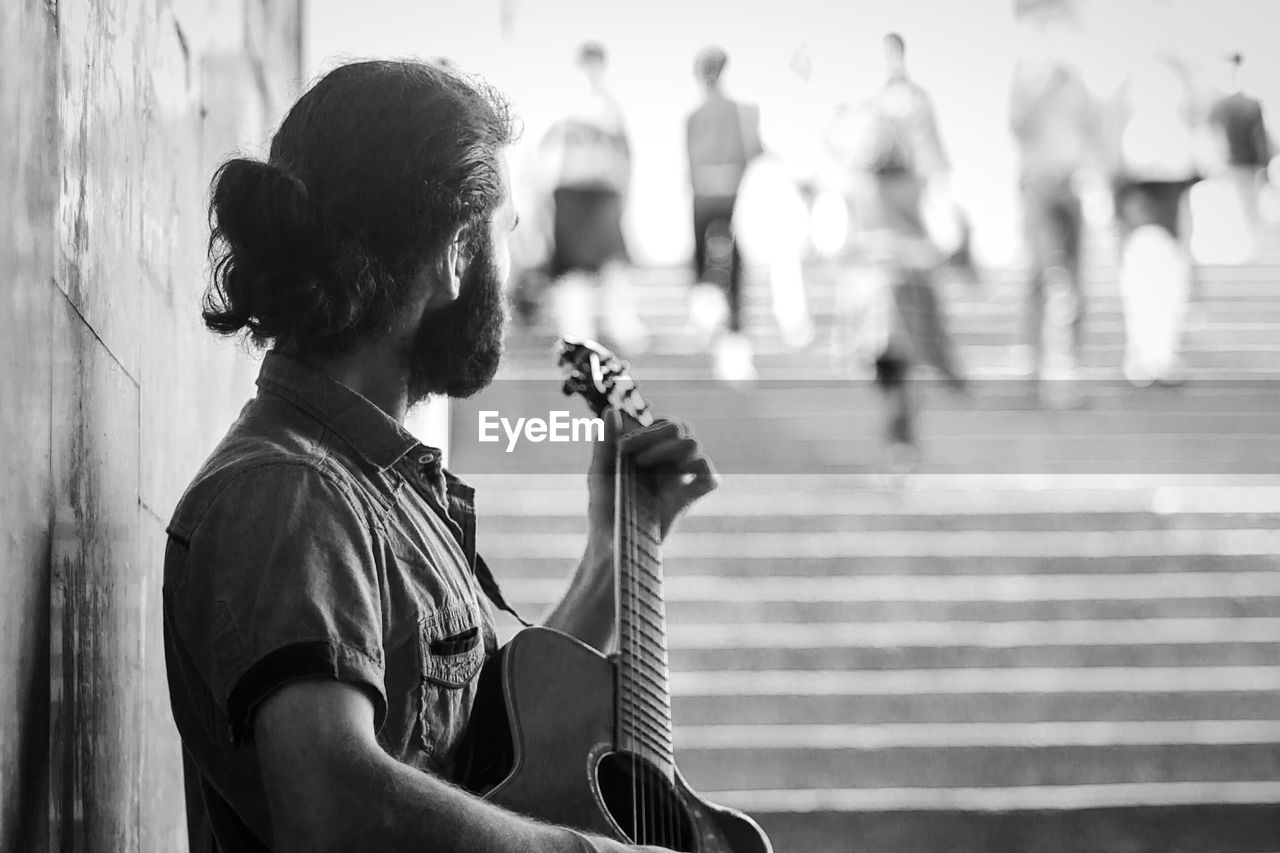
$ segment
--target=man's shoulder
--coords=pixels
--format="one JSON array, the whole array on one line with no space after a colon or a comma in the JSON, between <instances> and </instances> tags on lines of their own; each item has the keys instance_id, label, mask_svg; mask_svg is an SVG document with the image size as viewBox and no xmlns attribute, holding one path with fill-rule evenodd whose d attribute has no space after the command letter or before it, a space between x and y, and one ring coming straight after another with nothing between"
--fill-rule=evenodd
<instances>
[{"instance_id":1,"label":"man's shoulder","mask_svg":"<svg viewBox=\"0 0 1280 853\"><path fill-rule=\"evenodd\" d=\"M305 423L295 424L267 417L251 403L201 466L176 506L169 524L169 533L184 537L189 535L228 490L272 493L335 490L354 500L353 478L341 460L340 445L324 430Z\"/></svg>"}]
</instances>

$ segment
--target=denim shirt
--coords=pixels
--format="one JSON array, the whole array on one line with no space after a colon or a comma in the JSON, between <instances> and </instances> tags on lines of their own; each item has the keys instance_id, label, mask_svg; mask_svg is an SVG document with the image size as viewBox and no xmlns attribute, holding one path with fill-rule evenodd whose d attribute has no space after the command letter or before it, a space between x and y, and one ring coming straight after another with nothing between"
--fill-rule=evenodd
<instances>
[{"instance_id":1,"label":"denim shirt","mask_svg":"<svg viewBox=\"0 0 1280 853\"><path fill-rule=\"evenodd\" d=\"M270 850L270 820L251 733L255 708L277 687L296 678L332 678L361 687L374 703L378 744L401 763L450 779L482 665L496 645L491 612L476 574L474 490L442 469L440 451L421 444L391 417L357 393L285 356L268 354L258 380L259 390L187 489L169 524L163 588L166 659L173 715L183 741L192 850Z\"/></svg>"}]
</instances>

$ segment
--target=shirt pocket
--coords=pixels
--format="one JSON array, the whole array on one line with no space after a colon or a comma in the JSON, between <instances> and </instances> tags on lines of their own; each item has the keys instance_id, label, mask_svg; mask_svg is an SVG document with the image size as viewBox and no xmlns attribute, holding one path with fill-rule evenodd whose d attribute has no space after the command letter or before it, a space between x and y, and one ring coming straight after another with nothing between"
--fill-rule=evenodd
<instances>
[{"instance_id":1,"label":"shirt pocket","mask_svg":"<svg viewBox=\"0 0 1280 853\"><path fill-rule=\"evenodd\" d=\"M486 657L482 617L478 607L470 602L440 608L418 622L418 636L421 685L418 722L419 746L427 755L433 770L447 775L452 757L471 711L478 685L478 677Z\"/></svg>"}]
</instances>

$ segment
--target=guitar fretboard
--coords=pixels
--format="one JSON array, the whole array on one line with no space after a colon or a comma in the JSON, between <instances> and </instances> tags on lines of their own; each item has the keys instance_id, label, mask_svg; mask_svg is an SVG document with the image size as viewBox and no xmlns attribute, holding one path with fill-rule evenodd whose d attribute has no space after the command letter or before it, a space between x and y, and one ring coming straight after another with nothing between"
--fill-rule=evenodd
<instances>
[{"instance_id":1,"label":"guitar fretboard","mask_svg":"<svg viewBox=\"0 0 1280 853\"><path fill-rule=\"evenodd\" d=\"M665 610L660 545L660 521L654 510L654 497L629 456L619 455L617 473L615 544L618 569L618 640L619 658L617 694L618 746L647 758L670 779L675 775Z\"/></svg>"}]
</instances>

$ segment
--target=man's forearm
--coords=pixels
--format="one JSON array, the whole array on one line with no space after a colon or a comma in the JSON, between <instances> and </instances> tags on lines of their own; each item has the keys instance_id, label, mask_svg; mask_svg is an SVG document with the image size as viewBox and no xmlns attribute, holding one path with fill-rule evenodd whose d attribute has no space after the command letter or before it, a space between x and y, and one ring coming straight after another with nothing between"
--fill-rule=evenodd
<instances>
[{"instance_id":1,"label":"man's forearm","mask_svg":"<svg viewBox=\"0 0 1280 853\"><path fill-rule=\"evenodd\" d=\"M564 595L544 622L545 626L565 632L603 653L608 651L614 635L616 619L612 546L598 539L588 546L574 577Z\"/></svg>"},{"instance_id":2,"label":"man's forearm","mask_svg":"<svg viewBox=\"0 0 1280 853\"><path fill-rule=\"evenodd\" d=\"M503 810L428 774L402 764L381 752L373 755L363 753L349 757L332 776L332 797L319 804L299 804L296 809L280 810L273 804L274 848L283 851L368 849L391 853L447 850L459 853L592 853L624 849L614 842L584 835L563 827L543 824Z\"/></svg>"}]
</instances>

